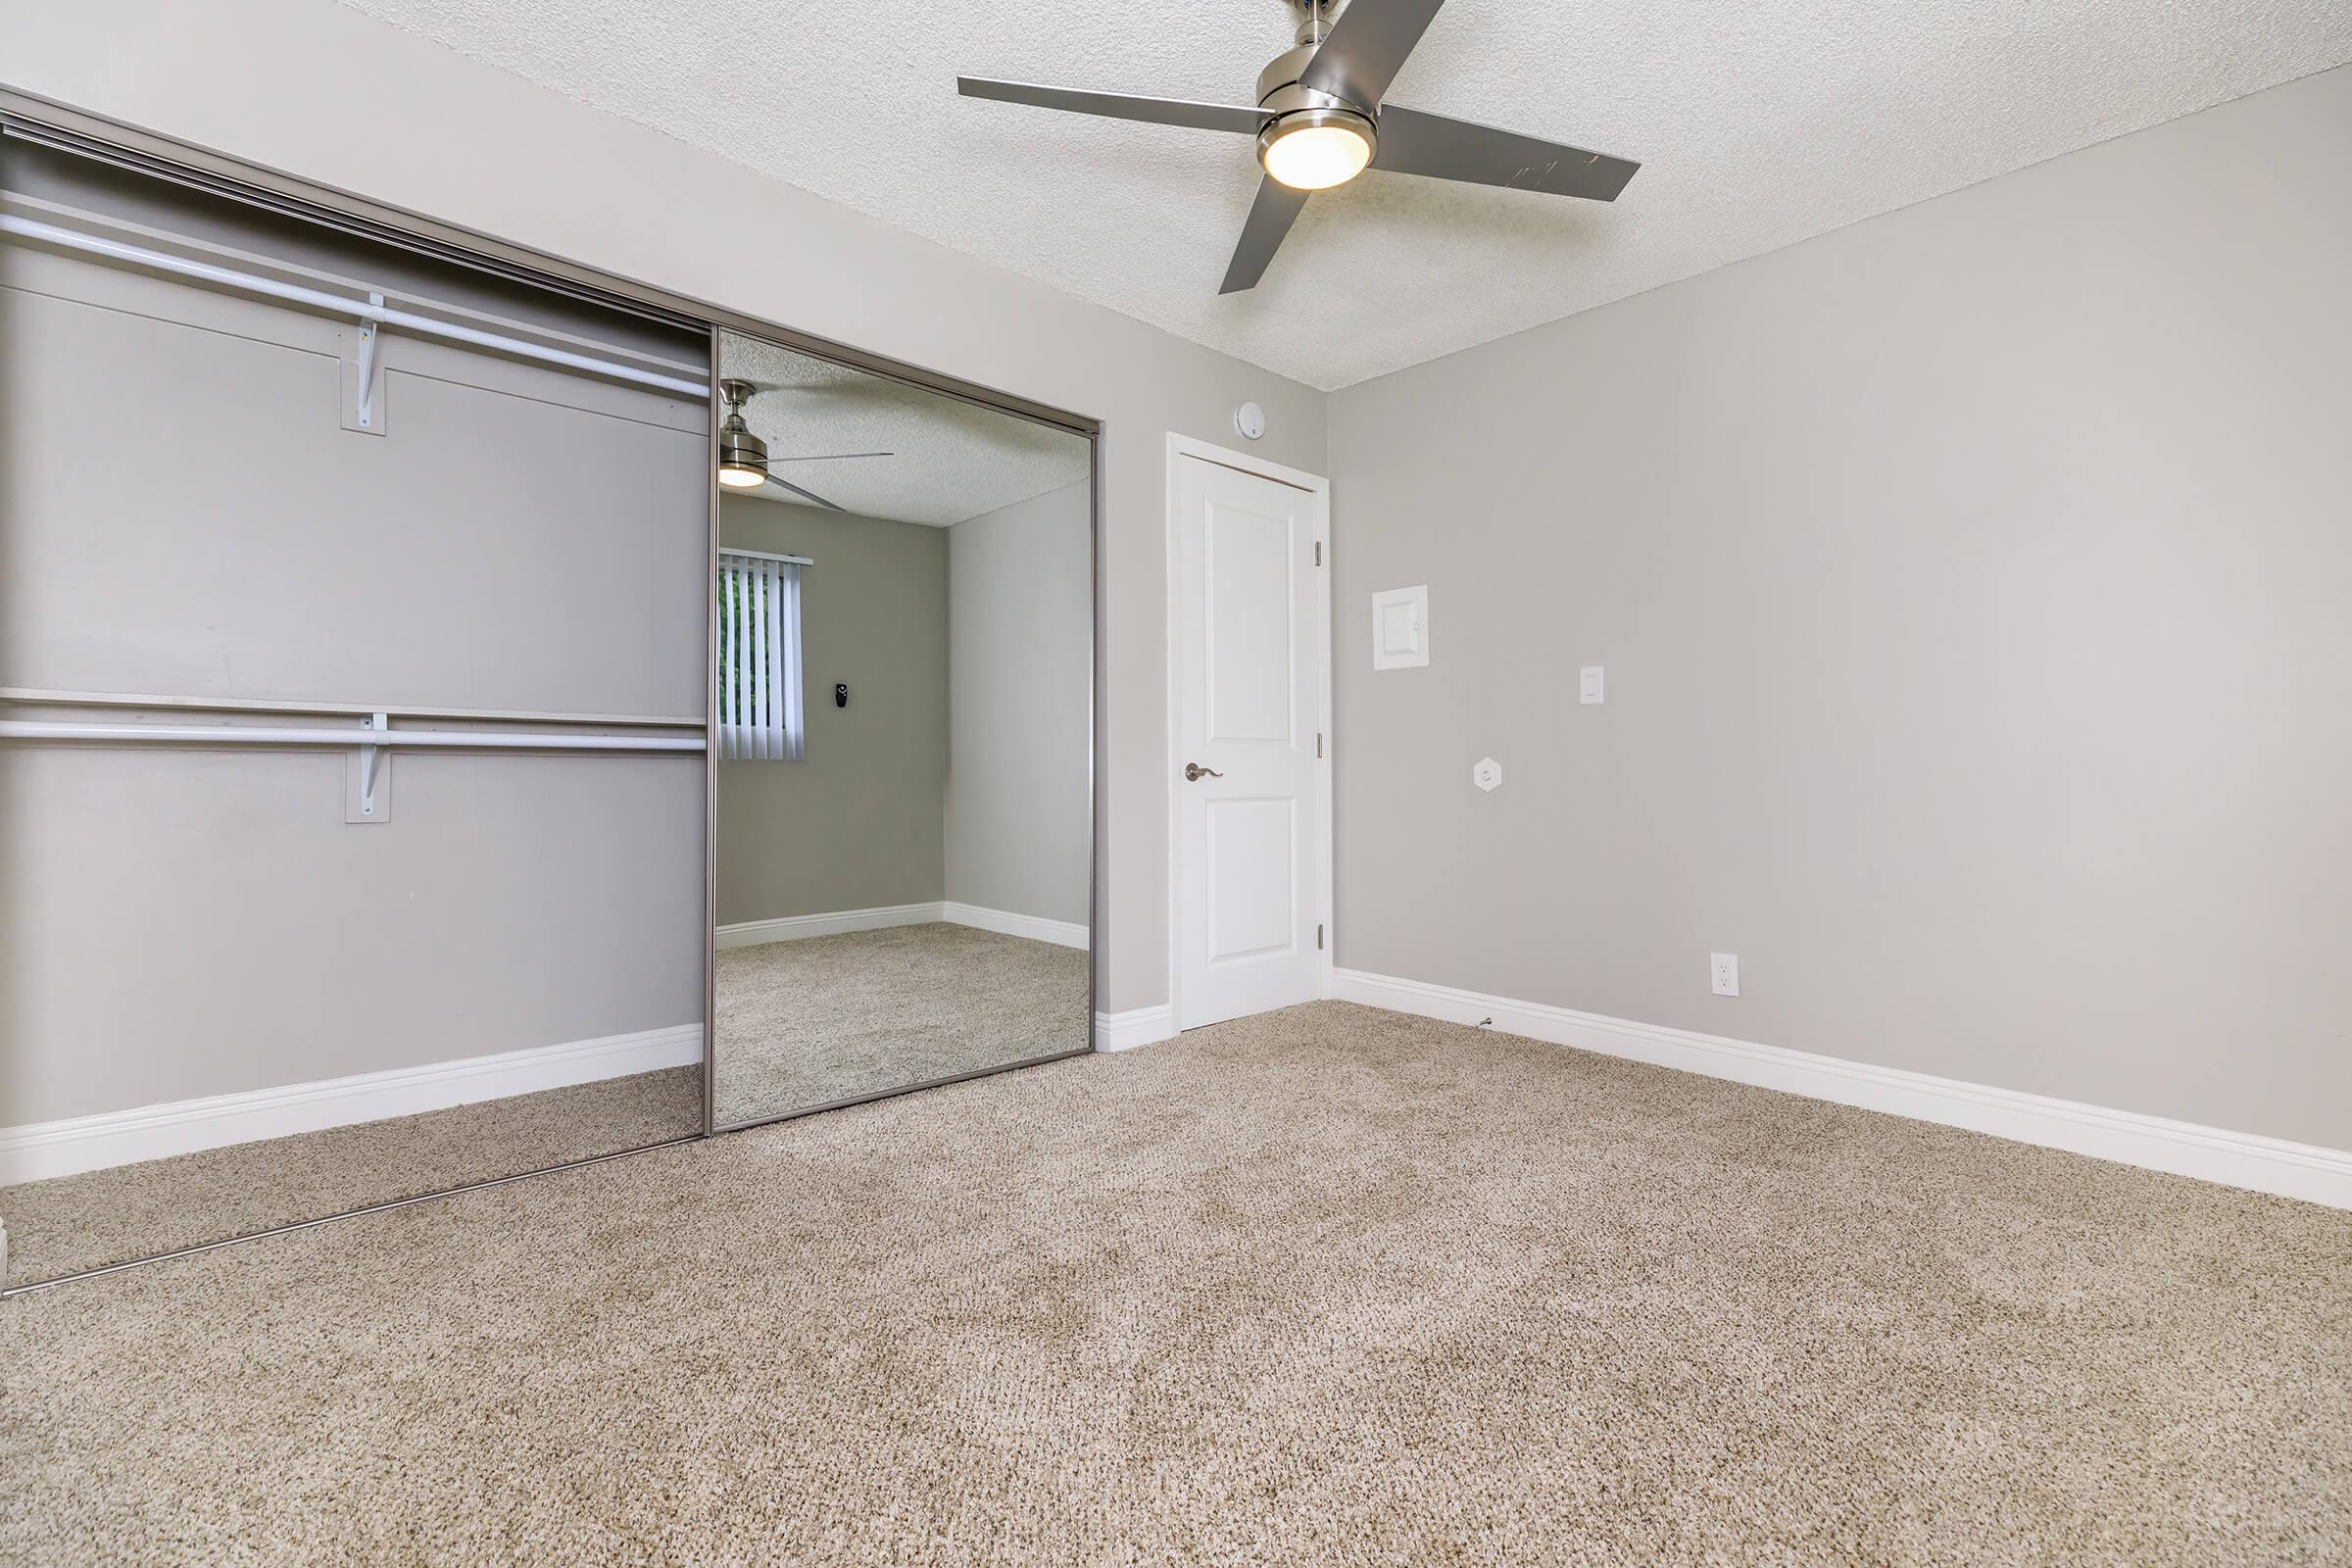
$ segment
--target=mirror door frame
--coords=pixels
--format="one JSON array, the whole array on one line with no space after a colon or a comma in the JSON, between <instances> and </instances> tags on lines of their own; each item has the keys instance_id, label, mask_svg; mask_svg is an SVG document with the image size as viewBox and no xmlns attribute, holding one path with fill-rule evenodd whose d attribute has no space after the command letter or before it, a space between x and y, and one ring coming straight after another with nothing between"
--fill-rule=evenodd
<instances>
[{"instance_id":1,"label":"mirror door frame","mask_svg":"<svg viewBox=\"0 0 2352 1568\"><path fill-rule=\"evenodd\" d=\"M1095 1052L1102 952L1100 704L1104 651L1102 628L1102 447L1100 422L928 371L914 371L873 355L851 357L835 345L737 317L710 323L710 442L706 553L706 643L703 653L706 689L703 1132L706 1137L787 1121ZM1082 1043L1064 1050L723 1124L716 1120L717 782L719 761L716 608L720 542L719 429L725 414L719 392L721 336L729 332L1082 436L1088 443L1088 619L1091 650L1087 687L1088 973Z\"/></svg>"}]
</instances>

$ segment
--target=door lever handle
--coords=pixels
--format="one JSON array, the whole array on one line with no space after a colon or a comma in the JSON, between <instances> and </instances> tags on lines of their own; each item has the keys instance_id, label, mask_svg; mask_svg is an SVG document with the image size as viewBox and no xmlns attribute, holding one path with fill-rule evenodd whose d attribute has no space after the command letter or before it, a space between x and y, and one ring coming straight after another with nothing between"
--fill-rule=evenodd
<instances>
[{"instance_id":1,"label":"door lever handle","mask_svg":"<svg viewBox=\"0 0 2352 1568\"><path fill-rule=\"evenodd\" d=\"M1223 774L1211 768L1206 768L1195 762L1187 762L1184 772L1187 781L1197 782L1203 776L1222 778Z\"/></svg>"}]
</instances>

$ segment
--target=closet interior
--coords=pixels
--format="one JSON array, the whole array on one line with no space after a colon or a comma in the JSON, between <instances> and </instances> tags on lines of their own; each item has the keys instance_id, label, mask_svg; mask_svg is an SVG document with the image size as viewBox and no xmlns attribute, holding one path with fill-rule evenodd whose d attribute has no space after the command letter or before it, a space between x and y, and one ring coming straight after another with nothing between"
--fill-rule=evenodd
<instances>
[{"instance_id":1,"label":"closet interior","mask_svg":"<svg viewBox=\"0 0 2352 1568\"><path fill-rule=\"evenodd\" d=\"M9 1290L612 1155L1091 1046L1093 517L1091 435L757 337L720 333L710 316L228 187L14 134L0 141L0 1212ZM740 485L760 430L786 489ZM754 382L745 422L722 383ZM893 459L791 460L889 448ZM1002 864L982 840L1018 830Z\"/></svg>"}]
</instances>

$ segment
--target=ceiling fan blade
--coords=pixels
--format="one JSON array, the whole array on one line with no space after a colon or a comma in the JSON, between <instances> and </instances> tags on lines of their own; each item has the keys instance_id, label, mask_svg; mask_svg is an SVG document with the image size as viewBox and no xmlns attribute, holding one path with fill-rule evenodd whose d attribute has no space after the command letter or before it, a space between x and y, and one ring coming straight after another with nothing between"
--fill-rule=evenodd
<instances>
[{"instance_id":1,"label":"ceiling fan blade","mask_svg":"<svg viewBox=\"0 0 2352 1568\"><path fill-rule=\"evenodd\" d=\"M769 499L786 499L808 503L837 512L847 512L845 508L812 492L775 476L771 473L760 488L753 493L758 494L773 490L785 492L784 496L769 495Z\"/></svg>"},{"instance_id":2,"label":"ceiling fan blade","mask_svg":"<svg viewBox=\"0 0 2352 1568\"><path fill-rule=\"evenodd\" d=\"M770 464L785 462L838 461L848 459L874 458L884 458L896 456L894 452L874 452L788 456L771 455L768 460Z\"/></svg>"},{"instance_id":3,"label":"ceiling fan blade","mask_svg":"<svg viewBox=\"0 0 2352 1568\"><path fill-rule=\"evenodd\" d=\"M1640 167L1639 163L1484 125L1394 106L1383 106L1377 121L1377 150L1372 167L1382 171L1613 202Z\"/></svg>"},{"instance_id":4,"label":"ceiling fan blade","mask_svg":"<svg viewBox=\"0 0 2352 1568\"><path fill-rule=\"evenodd\" d=\"M1350 0L1298 78L1303 86L1340 96L1367 110L1377 109L1385 92L1441 6L1443 0Z\"/></svg>"},{"instance_id":5,"label":"ceiling fan blade","mask_svg":"<svg viewBox=\"0 0 2352 1568\"><path fill-rule=\"evenodd\" d=\"M1254 135L1268 117L1255 108L1075 89L965 76L956 77L960 95L1134 121Z\"/></svg>"},{"instance_id":6,"label":"ceiling fan blade","mask_svg":"<svg viewBox=\"0 0 2352 1568\"><path fill-rule=\"evenodd\" d=\"M1257 284L1310 193L1288 186L1264 174L1219 291L1221 295L1250 289Z\"/></svg>"}]
</instances>

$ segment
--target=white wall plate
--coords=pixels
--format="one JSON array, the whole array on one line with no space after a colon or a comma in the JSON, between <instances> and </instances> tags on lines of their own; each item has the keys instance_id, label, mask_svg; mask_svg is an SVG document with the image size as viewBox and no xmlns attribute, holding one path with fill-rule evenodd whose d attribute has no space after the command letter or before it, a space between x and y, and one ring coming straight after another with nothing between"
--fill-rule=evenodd
<instances>
[{"instance_id":1,"label":"white wall plate","mask_svg":"<svg viewBox=\"0 0 2352 1568\"><path fill-rule=\"evenodd\" d=\"M1423 666L1429 663L1428 592L1426 584L1379 592L1372 595L1373 666L1375 670Z\"/></svg>"}]
</instances>

